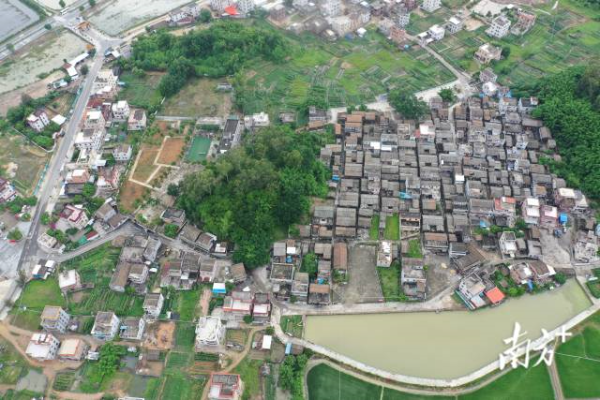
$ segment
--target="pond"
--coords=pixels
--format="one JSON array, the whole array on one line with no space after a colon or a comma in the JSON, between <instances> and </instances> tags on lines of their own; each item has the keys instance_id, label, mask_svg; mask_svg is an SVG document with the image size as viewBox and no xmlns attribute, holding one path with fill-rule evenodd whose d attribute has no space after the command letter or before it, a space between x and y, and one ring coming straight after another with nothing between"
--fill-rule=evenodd
<instances>
[{"instance_id":1,"label":"pond","mask_svg":"<svg viewBox=\"0 0 600 400\"><path fill-rule=\"evenodd\" d=\"M502 341L512 335L515 322L519 322L530 340L542 337L541 329L553 330L590 306L589 300L577 282L571 280L561 288L535 295L526 295L517 299L510 299L498 307L484 309L473 312L464 311L436 313L427 312L359 315L308 316L305 330L305 339L368 365L390 372L419 378L450 379L465 376L498 359L498 355L508 347Z\"/></svg>"}]
</instances>

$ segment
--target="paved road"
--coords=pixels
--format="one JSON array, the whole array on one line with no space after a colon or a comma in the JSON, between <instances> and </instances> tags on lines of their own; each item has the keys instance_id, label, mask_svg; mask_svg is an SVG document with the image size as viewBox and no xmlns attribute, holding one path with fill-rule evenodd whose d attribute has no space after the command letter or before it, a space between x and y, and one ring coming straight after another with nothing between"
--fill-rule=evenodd
<instances>
[{"instance_id":1,"label":"paved road","mask_svg":"<svg viewBox=\"0 0 600 400\"><path fill-rule=\"evenodd\" d=\"M12 53L7 49L7 44L11 43L16 51L26 46L39 38L49 31L44 26L49 23L53 29L61 26L61 24L58 20L59 16L55 15L56 16L51 16L27 28L4 44L0 46L0 62L9 57ZM63 10L72 15L72 16L79 15L79 7L83 5L84 9L89 7L89 0L79 0Z\"/></svg>"},{"instance_id":2,"label":"paved road","mask_svg":"<svg viewBox=\"0 0 600 400\"><path fill-rule=\"evenodd\" d=\"M40 217L55 200L60 189L57 185L61 180L61 175L64 164L70 157L72 144L79 127L80 122L85 114L86 106L90 96L93 83L103 64L103 54L107 48L118 44L121 40L109 38L92 29L86 33L93 41L96 47L96 53L84 82L80 87L80 92L70 118L65 129L65 134L61 139L50 162L46 175L45 181L38 194L39 202L32 220L31 227L28 233L23 253L18 267L36 262L38 251L37 237L41 234ZM67 27L73 25L77 14L73 13L63 17L56 17L57 21Z\"/></svg>"}]
</instances>

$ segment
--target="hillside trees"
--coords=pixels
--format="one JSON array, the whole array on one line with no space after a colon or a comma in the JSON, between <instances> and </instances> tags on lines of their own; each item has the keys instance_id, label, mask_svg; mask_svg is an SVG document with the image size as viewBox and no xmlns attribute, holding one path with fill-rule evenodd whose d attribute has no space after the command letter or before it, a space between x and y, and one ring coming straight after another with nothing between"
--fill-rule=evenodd
<instances>
[{"instance_id":1,"label":"hillside trees","mask_svg":"<svg viewBox=\"0 0 600 400\"><path fill-rule=\"evenodd\" d=\"M288 54L283 36L276 32L232 22L216 22L209 29L193 31L183 36L177 37L163 31L150 35L143 36L134 43L132 60L125 65L130 68L148 71L167 71L160 84L159 89L164 96L171 96L178 92L189 79L196 76L220 77L234 74L242 69L244 65L248 60L258 57L275 62L282 62Z\"/></svg>"},{"instance_id":2,"label":"hillside trees","mask_svg":"<svg viewBox=\"0 0 600 400\"><path fill-rule=\"evenodd\" d=\"M327 192L326 182L330 173L316 158L325 140L322 134L311 132L296 133L285 127L272 127L249 137L242 147L234 148L214 162L210 162L203 171L186 177L181 185L180 204L192 221L224 240L236 242L235 261L243 261L250 269L269 262L269 252L277 227L286 231L289 226L298 222L303 214L308 213L310 206L310 196L325 196Z\"/></svg>"}]
</instances>

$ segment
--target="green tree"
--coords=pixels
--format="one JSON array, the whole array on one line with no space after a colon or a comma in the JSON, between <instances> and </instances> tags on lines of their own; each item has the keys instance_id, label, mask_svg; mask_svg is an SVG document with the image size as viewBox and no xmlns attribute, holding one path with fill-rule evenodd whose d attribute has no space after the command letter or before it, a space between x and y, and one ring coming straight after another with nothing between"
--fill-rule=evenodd
<instances>
[{"instance_id":1,"label":"green tree","mask_svg":"<svg viewBox=\"0 0 600 400\"><path fill-rule=\"evenodd\" d=\"M318 270L318 263L316 255L314 253L310 253L306 255L305 255L302 260L302 270L307 273L308 273L310 278L312 279L316 278Z\"/></svg>"},{"instance_id":2,"label":"green tree","mask_svg":"<svg viewBox=\"0 0 600 400\"><path fill-rule=\"evenodd\" d=\"M7 236L8 239L12 241L19 241L23 238L23 234L22 233L18 228L15 228L9 232Z\"/></svg>"},{"instance_id":3,"label":"green tree","mask_svg":"<svg viewBox=\"0 0 600 400\"><path fill-rule=\"evenodd\" d=\"M91 7L93 8L96 4L96 0L88 0L88 2L90 6Z\"/></svg>"},{"instance_id":4,"label":"green tree","mask_svg":"<svg viewBox=\"0 0 600 400\"><path fill-rule=\"evenodd\" d=\"M47 30L51 30L52 28L51 24L50 23L46 23L44 26L45 29Z\"/></svg>"},{"instance_id":5,"label":"green tree","mask_svg":"<svg viewBox=\"0 0 600 400\"><path fill-rule=\"evenodd\" d=\"M566 275L562 272L559 272L555 274L554 278L557 283L561 284L565 284L567 279Z\"/></svg>"},{"instance_id":6,"label":"green tree","mask_svg":"<svg viewBox=\"0 0 600 400\"><path fill-rule=\"evenodd\" d=\"M14 44L10 43L8 43L7 42L6 47L11 53L14 53L15 52L15 48Z\"/></svg>"},{"instance_id":7,"label":"green tree","mask_svg":"<svg viewBox=\"0 0 600 400\"><path fill-rule=\"evenodd\" d=\"M173 224L166 224L164 227L164 232L165 236L172 238L174 238L176 237L179 230L179 228L177 225Z\"/></svg>"},{"instance_id":8,"label":"green tree","mask_svg":"<svg viewBox=\"0 0 600 400\"><path fill-rule=\"evenodd\" d=\"M207 9L205 8L200 11L199 19L201 23L207 23L211 21L212 19L212 13Z\"/></svg>"},{"instance_id":9,"label":"green tree","mask_svg":"<svg viewBox=\"0 0 600 400\"><path fill-rule=\"evenodd\" d=\"M504 57L506 59L510 56L511 52L511 47L509 46L503 46L501 52L502 57Z\"/></svg>"},{"instance_id":10,"label":"green tree","mask_svg":"<svg viewBox=\"0 0 600 400\"><path fill-rule=\"evenodd\" d=\"M178 196L179 194L179 186L176 184L169 184L167 188L167 194L171 196Z\"/></svg>"},{"instance_id":11,"label":"green tree","mask_svg":"<svg viewBox=\"0 0 600 400\"><path fill-rule=\"evenodd\" d=\"M88 200L94 196L96 192L96 188L94 184L87 182L89 183L85 183L82 190L82 195L85 199L89 199Z\"/></svg>"},{"instance_id":12,"label":"green tree","mask_svg":"<svg viewBox=\"0 0 600 400\"><path fill-rule=\"evenodd\" d=\"M450 88L446 88L439 91L438 94L441 97L444 102L448 103L452 103L455 99L455 95L452 89Z\"/></svg>"},{"instance_id":13,"label":"green tree","mask_svg":"<svg viewBox=\"0 0 600 400\"><path fill-rule=\"evenodd\" d=\"M395 110L401 114L404 118L417 120L427 114L429 110L426 103L418 99L412 94L402 89L395 89L389 92L388 99L389 103L393 106Z\"/></svg>"},{"instance_id":14,"label":"green tree","mask_svg":"<svg viewBox=\"0 0 600 400\"><path fill-rule=\"evenodd\" d=\"M84 64L81 68L80 70L81 74L85 76L86 75L87 75L89 71L89 67L86 65L88 64Z\"/></svg>"},{"instance_id":15,"label":"green tree","mask_svg":"<svg viewBox=\"0 0 600 400\"><path fill-rule=\"evenodd\" d=\"M61 9L65 8L66 4L64 0L59 0L59 5L61 8Z\"/></svg>"},{"instance_id":16,"label":"green tree","mask_svg":"<svg viewBox=\"0 0 600 400\"><path fill-rule=\"evenodd\" d=\"M48 212L44 212L40 217L40 222L44 225L48 225L50 222L50 216Z\"/></svg>"}]
</instances>

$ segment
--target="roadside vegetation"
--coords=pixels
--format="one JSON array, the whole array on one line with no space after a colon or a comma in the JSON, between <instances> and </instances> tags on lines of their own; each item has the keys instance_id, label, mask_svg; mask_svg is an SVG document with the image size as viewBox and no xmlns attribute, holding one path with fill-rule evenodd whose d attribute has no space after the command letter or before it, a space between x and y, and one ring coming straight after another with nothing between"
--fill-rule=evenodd
<instances>
[{"instance_id":1,"label":"roadside vegetation","mask_svg":"<svg viewBox=\"0 0 600 400\"><path fill-rule=\"evenodd\" d=\"M400 285L401 269L400 262L396 260L388 267L377 267L377 273L380 280L382 292L385 301L407 301L406 297L403 293Z\"/></svg>"}]
</instances>

